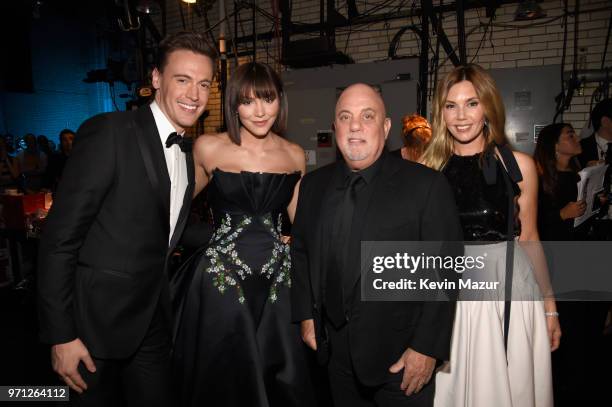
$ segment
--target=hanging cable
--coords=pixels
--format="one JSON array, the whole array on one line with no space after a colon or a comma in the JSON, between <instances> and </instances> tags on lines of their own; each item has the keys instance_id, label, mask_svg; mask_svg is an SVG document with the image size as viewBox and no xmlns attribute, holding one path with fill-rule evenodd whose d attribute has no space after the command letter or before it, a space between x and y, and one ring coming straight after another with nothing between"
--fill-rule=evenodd
<instances>
[{"instance_id":1,"label":"hanging cable","mask_svg":"<svg viewBox=\"0 0 612 407\"><path fill-rule=\"evenodd\" d=\"M568 0L563 0L564 6L563 22L564 30L563 42L561 62L561 92L555 99L557 105L555 114L553 118L553 123L556 123L558 116L562 113L565 100L565 92L564 71L567 48L568 22Z\"/></svg>"}]
</instances>

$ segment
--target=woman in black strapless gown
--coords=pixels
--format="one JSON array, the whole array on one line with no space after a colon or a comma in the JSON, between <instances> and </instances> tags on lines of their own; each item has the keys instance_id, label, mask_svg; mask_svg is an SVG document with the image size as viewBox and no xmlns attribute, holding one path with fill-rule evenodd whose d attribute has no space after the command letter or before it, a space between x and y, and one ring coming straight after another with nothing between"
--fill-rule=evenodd
<instances>
[{"instance_id":1,"label":"woman in black strapless gown","mask_svg":"<svg viewBox=\"0 0 612 407\"><path fill-rule=\"evenodd\" d=\"M306 358L306 350L301 340L299 326L291 323L289 294L291 262L288 245L281 240L281 218L286 209L292 219L294 208L294 194L305 166L303 150L280 137L286 116L286 104L278 76L266 65L250 63L239 67L232 77L226 95L226 112L236 112L228 133L199 137L194 148L197 192L210 182L209 201L213 214L215 231L207 247L201 249L177 273L172 285L175 292L176 325L173 366L183 406L309 406L314 405Z\"/></svg>"}]
</instances>

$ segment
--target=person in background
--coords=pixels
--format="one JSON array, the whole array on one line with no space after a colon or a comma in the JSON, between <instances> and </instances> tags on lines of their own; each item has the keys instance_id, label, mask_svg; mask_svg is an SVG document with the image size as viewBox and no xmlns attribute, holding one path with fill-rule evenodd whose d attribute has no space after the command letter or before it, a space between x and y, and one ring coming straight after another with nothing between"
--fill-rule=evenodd
<instances>
[{"instance_id":1,"label":"person in background","mask_svg":"<svg viewBox=\"0 0 612 407\"><path fill-rule=\"evenodd\" d=\"M583 239L576 239L578 232L573 225L575 218L584 214L586 207L585 200L577 200L577 183L580 178L578 174L579 166L576 158L582 151L579 138L571 125L564 123L558 123L545 126L539 135L534 153L534 157L539 175L539 194L538 229L542 240L556 240L567 241Z\"/></svg>"},{"instance_id":2,"label":"person in background","mask_svg":"<svg viewBox=\"0 0 612 407\"><path fill-rule=\"evenodd\" d=\"M39 150L40 151L44 153L49 157L53 154L54 150L52 148L48 138L44 135L39 135L37 138L37 143Z\"/></svg>"},{"instance_id":3,"label":"person in background","mask_svg":"<svg viewBox=\"0 0 612 407\"><path fill-rule=\"evenodd\" d=\"M76 134L71 130L65 129L59 133L60 147L59 151L53 154L49 158L49 163L47 171L47 178L46 185L54 191L57 187L58 183L61 178L66 162L72 150L72 145Z\"/></svg>"},{"instance_id":4,"label":"person in background","mask_svg":"<svg viewBox=\"0 0 612 407\"><path fill-rule=\"evenodd\" d=\"M424 117L416 114L407 115L402 118L402 137L404 144L403 148L390 152L393 154L407 160L418 162L429 143L432 133L430 124Z\"/></svg>"},{"instance_id":5,"label":"person in background","mask_svg":"<svg viewBox=\"0 0 612 407\"><path fill-rule=\"evenodd\" d=\"M582 151L578 157L580 164L584 167L610 161L612 164L612 98L606 98L596 104L591 114L591 122L594 133L581 141Z\"/></svg>"},{"instance_id":6,"label":"person in background","mask_svg":"<svg viewBox=\"0 0 612 407\"><path fill-rule=\"evenodd\" d=\"M612 189L612 98L607 98L598 102L591 113L591 122L594 133L581 141L582 151L578 158L583 168L589 166L600 164L605 164L609 165L605 176L604 185L604 193L610 196ZM592 235L598 240L612 240L612 205L609 205L609 198L606 204L602 207L597 217L592 223Z\"/></svg>"},{"instance_id":7,"label":"person in background","mask_svg":"<svg viewBox=\"0 0 612 407\"><path fill-rule=\"evenodd\" d=\"M24 189L28 192L35 192L41 189L44 185L44 177L48 162L48 158L46 154L39 149L36 137L32 134L26 134L24 137L25 149L20 152L17 156L22 174L24 178Z\"/></svg>"},{"instance_id":8,"label":"person in background","mask_svg":"<svg viewBox=\"0 0 612 407\"><path fill-rule=\"evenodd\" d=\"M9 155L6 140L4 136L0 136L0 190L17 187L19 183L20 168L18 160Z\"/></svg>"},{"instance_id":9,"label":"person in background","mask_svg":"<svg viewBox=\"0 0 612 407\"><path fill-rule=\"evenodd\" d=\"M553 373L555 400L555 407L582 405L605 405L602 391L610 380L610 376L602 375L597 367L605 354L603 333L606 319L608 306L605 302L589 301L564 301L557 304L560 315L560 322L563 327L563 346L553 354ZM577 183L580 178L578 174L579 164L575 158L582 152L581 141L571 125L564 123L550 124L542 129L538 137L534 156L540 177L540 186L538 219L539 230L542 240L559 241L579 241L588 239L588 220L578 227L574 227L574 219L585 212L585 200L577 200Z\"/></svg>"}]
</instances>

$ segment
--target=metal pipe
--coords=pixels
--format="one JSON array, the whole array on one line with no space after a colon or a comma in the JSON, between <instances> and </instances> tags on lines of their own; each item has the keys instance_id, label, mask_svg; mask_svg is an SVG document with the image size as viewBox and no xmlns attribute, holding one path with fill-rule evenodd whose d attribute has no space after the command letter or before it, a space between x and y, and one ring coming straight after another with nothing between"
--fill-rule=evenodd
<instances>
[{"instance_id":1,"label":"metal pipe","mask_svg":"<svg viewBox=\"0 0 612 407\"><path fill-rule=\"evenodd\" d=\"M421 21L421 43L419 61L419 76L418 99L418 111L421 116L427 117L427 102L428 86L429 44L429 19L433 12L433 7L432 0L421 0L421 7L423 10Z\"/></svg>"},{"instance_id":2,"label":"metal pipe","mask_svg":"<svg viewBox=\"0 0 612 407\"><path fill-rule=\"evenodd\" d=\"M465 13L464 4L463 0L456 0L456 6L457 10L456 14L458 34L458 38L459 58L461 65L465 65L467 63L466 50L465 24Z\"/></svg>"},{"instance_id":3,"label":"metal pipe","mask_svg":"<svg viewBox=\"0 0 612 407\"><path fill-rule=\"evenodd\" d=\"M576 79L581 83L600 82L612 79L612 67L601 69L592 69L580 70L576 71ZM564 80L567 80L572 77L573 71L564 71Z\"/></svg>"}]
</instances>

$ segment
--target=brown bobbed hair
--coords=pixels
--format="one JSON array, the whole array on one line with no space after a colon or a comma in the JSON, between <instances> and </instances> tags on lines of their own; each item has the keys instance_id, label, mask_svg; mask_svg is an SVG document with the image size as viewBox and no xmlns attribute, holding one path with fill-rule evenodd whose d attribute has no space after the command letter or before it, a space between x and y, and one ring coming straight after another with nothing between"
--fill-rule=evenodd
<instances>
[{"instance_id":1,"label":"brown bobbed hair","mask_svg":"<svg viewBox=\"0 0 612 407\"><path fill-rule=\"evenodd\" d=\"M157 69L162 73L167 63L168 58L171 53L178 50L186 50L209 57L211 59L213 66L213 70L216 65L217 53L215 49L210 45L202 34L191 31L182 31L169 35L160 42L157 61Z\"/></svg>"},{"instance_id":2,"label":"brown bobbed hair","mask_svg":"<svg viewBox=\"0 0 612 407\"><path fill-rule=\"evenodd\" d=\"M478 98L484 110L485 124L483 131L485 138L485 151L490 151L496 143L502 145L507 143L505 132L505 111L502 98L493 79L488 72L477 64L467 64L456 68L450 72L438 83L432 104L433 126L432 139L421 160L427 166L439 170L447 163L453 152L453 139L444 120L443 113L448 93L451 87L462 81L469 81L474 87Z\"/></svg>"},{"instance_id":3,"label":"brown bobbed hair","mask_svg":"<svg viewBox=\"0 0 612 407\"><path fill-rule=\"evenodd\" d=\"M241 141L240 131L241 125L238 113L238 107L243 101L251 98L255 98L272 100L279 99L279 113L271 129L272 132L280 136L284 136L287 127L288 107L287 97L283 89L282 81L277 73L269 65L255 62L249 62L239 66L229 80L227 86L225 96L225 107L227 127L229 137L235 144L240 145Z\"/></svg>"}]
</instances>

